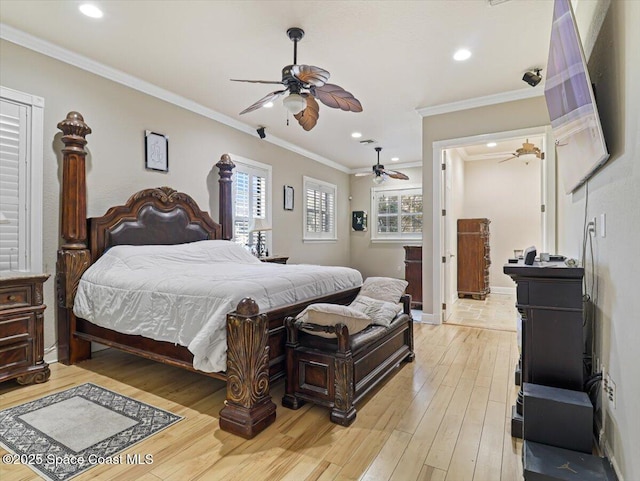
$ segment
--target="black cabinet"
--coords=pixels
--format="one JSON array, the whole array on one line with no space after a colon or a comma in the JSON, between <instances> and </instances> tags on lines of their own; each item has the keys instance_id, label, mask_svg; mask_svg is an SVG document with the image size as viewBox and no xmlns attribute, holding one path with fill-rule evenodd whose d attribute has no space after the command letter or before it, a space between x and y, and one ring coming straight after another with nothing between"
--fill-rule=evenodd
<instances>
[{"instance_id":1,"label":"black cabinet","mask_svg":"<svg viewBox=\"0 0 640 481\"><path fill-rule=\"evenodd\" d=\"M583 319L582 288L583 268L567 267L561 262L545 262L527 266L521 262L517 264L506 264L502 270L517 283L517 297L516 306L522 318L522 338L521 355L522 381L548 386L581 391L583 387ZM522 437L522 389L512 415L512 436Z\"/></svg>"}]
</instances>

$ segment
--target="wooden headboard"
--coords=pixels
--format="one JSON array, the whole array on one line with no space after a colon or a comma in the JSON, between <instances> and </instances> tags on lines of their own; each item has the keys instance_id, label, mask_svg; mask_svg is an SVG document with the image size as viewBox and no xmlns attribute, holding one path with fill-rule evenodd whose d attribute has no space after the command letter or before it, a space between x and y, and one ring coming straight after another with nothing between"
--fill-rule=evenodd
<instances>
[{"instance_id":1,"label":"wooden headboard","mask_svg":"<svg viewBox=\"0 0 640 481\"><path fill-rule=\"evenodd\" d=\"M201 210L190 196L167 187L155 188L143 190L131 196L125 205L112 208L103 216L86 221L86 136L92 132L79 112L69 112L64 120L58 123L58 128L62 131L63 155L61 206L61 235L63 242L58 251L56 270L56 290L58 309L58 359L64 363L75 363L74 356L80 359L88 357L91 344L80 342L72 336L76 329L76 319L73 313L74 298L81 275L109 247L120 244L175 244L207 239L232 239L232 171L235 166L227 153L215 164L219 172L219 224L213 221L209 215ZM88 225L90 238L86 235Z\"/></svg>"},{"instance_id":2,"label":"wooden headboard","mask_svg":"<svg viewBox=\"0 0 640 481\"><path fill-rule=\"evenodd\" d=\"M124 205L110 208L104 216L89 219L89 246L92 264L109 248L116 245L156 245L179 244L209 239L221 239L222 229L207 213L201 210L192 197L168 187L160 187L140 191L132 195Z\"/></svg>"}]
</instances>

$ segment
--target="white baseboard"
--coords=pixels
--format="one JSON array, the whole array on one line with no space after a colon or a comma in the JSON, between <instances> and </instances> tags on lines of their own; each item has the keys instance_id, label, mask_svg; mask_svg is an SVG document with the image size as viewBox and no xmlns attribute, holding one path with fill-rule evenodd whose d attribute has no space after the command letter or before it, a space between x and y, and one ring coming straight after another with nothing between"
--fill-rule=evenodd
<instances>
[{"instance_id":1,"label":"white baseboard","mask_svg":"<svg viewBox=\"0 0 640 481\"><path fill-rule=\"evenodd\" d=\"M614 456L608 440L604 439L603 448L604 455L609 461L616 475L618 481L625 481L621 473L620 469Z\"/></svg>"},{"instance_id":2,"label":"white baseboard","mask_svg":"<svg viewBox=\"0 0 640 481\"><path fill-rule=\"evenodd\" d=\"M516 288L514 287L498 287L490 286L491 293L498 294L516 295Z\"/></svg>"},{"instance_id":3,"label":"white baseboard","mask_svg":"<svg viewBox=\"0 0 640 481\"><path fill-rule=\"evenodd\" d=\"M437 320L434 314L426 313L423 312L421 318L419 322L430 324L436 325L441 323L437 321Z\"/></svg>"}]
</instances>

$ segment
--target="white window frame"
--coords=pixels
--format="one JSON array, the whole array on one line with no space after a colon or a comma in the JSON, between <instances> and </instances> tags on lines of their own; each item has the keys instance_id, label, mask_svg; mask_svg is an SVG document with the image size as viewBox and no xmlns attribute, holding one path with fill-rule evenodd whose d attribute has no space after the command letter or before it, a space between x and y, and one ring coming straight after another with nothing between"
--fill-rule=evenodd
<instances>
[{"instance_id":1,"label":"white window frame","mask_svg":"<svg viewBox=\"0 0 640 481\"><path fill-rule=\"evenodd\" d=\"M258 171L264 171L266 174L266 220L272 226L272 166L261 162L257 161L233 154L229 154L235 165L234 172L234 176L239 172L255 173ZM235 226L235 214L236 192L235 183L232 183L233 186L232 191L232 226ZM265 234L266 240L265 245L270 254L272 251L272 235L268 230ZM251 242L252 236L250 233L249 240Z\"/></svg>"},{"instance_id":2,"label":"white window frame","mask_svg":"<svg viewBox=\"0 0 640 481\"><path fill-rule=\"evenodd\" d=\"M423 229L424 227L424 196L422 188L414 186L400 187L395 186L393 187L375 187L371 188L371 210L372 214L371 231L371 242L378 243L406 243L419 245L422 242L423 232L417 233L404 233L400 232L382 233L378 233L378 196L382 194L388 195L395 193L401 196L404 194L409 195L418 193L423 196ZM401 217L401 211L397 214Z\"/></svg>"},{"instance_id":3,"label":"white window frame","mask_svg":"<svg viewBox=\"0 0 640 481\"><path fill-rule=\"evenodd\" d=\"M302 198L303 210L303 242L324 242L331 243L337 241L337 185L311 177L303 176L303 194ZM331 232L307 232L307 189L315 187L324 192L333 194L333 212L330 213L333 221L332 224L333 228Z\"/></svg>"},{"instance_id":4,"label":"white window frame","mask_svg":"<svg viewBox=\"0 0 640 481\"><path fill-rule=\"evenodd\" d=\"M21 191L21 198L25 200L20 206L24 227L24 235L20 234L18 269L14 269L28 272L39 273L43 272L43 159L44 137L44 98L0 86L0 97L4 100L25 106L27 110L26 128L27 128L24 176L24 196Z\"/></svg>"}]
</instances>

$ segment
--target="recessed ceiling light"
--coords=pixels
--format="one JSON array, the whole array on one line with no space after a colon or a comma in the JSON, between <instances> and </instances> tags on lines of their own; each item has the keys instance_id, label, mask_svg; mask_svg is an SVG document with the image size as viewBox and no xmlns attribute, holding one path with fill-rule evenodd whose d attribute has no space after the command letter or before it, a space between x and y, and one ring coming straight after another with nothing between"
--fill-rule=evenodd
<instances>
[{"instance_id":1,"label":"recessed ceiling light","mask_svg":"<svg viewBox=\"0 0 640 481\"><path fill-rule=\"evenodd\" d=\"M453 56L454 60L459 61L463 61L468 59L471 57L471 53L469 50L465 49L460 49L455 52Z\"/></svg>"},{"instance_id":2,"label":"recessed ceiling light","mask_svg":"<svg viewBox=\"0 0 640 481\"><path fill-rule=\"evenodd\" d=\"M391 161L395 162L399 161L399 157L393 157L392 156Z\"/></svg>"},{"instance_id":3,"label":"recessed ceiling light","mask_svg":"<svg viewBox=\"0 0 640 481\"><path fill-rule=\"evenodd\" d=\"M265 108L272 108L274 105L274 103L272 102L268 102L262 106Z\"/></svg>"},{"instance_id":4,"label":"recessed ceiling light","mask_svg":"<svg viewBox=\"0 0 640 481\"><path fill-rule=\"evenodd\" d=\"M354 132L351 134L352 138L361 138L362 136L363 135L359 132Z\"/></svg>"},{"instance_id":5,"label":"recessed ceiling light","mask_svg":"<svg viewBox=\"0 0 640 481\"><path fill-rule=\"evenodd\" d=\"M497 145L497 143L495 142L490 142L486 144L486 146L492 148L492 147L496 147Z\"/></svg>"},{"instance_id":6,"label":"recessed ceiling light","mask_svg":"<svg viewBox=\"0 0 640 481\"><path fill-rule=\"evenodd\" d=\"M92 4L83 4L79 6L79 10L85 15L92 18L102 18L103 16L103 12L96 6Z\"/></svg>"}]
</instances>

